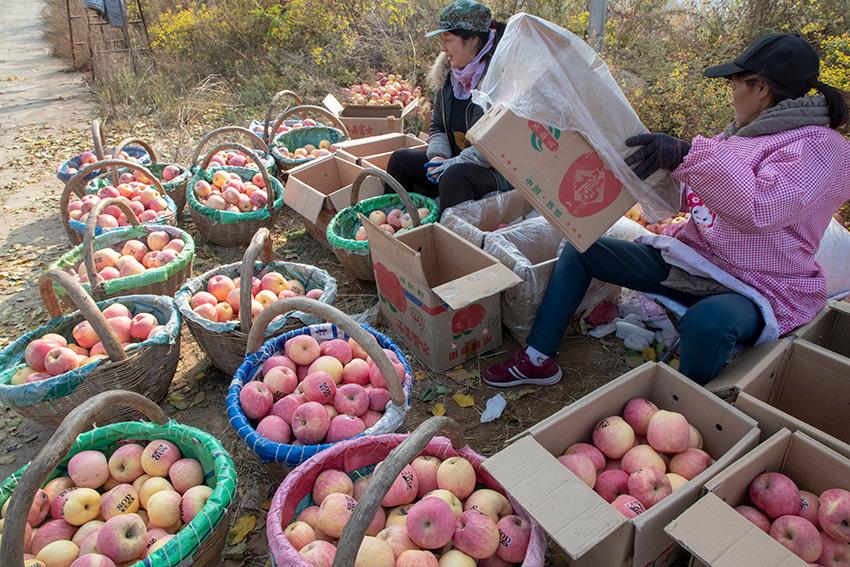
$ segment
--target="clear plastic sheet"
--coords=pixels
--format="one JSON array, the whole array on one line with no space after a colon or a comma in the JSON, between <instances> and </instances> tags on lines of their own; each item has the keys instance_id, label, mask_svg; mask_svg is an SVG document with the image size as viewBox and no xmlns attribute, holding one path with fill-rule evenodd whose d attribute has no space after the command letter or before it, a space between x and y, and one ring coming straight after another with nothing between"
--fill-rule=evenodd
<instances>
[{"instance_id":1,"label":"clear plastic sheet","mask_svg":"<svg viewBox=\"0 0 850 567\"><path fill-rule=\"evenodd\" d=\"M496 230L496 227L502 224L511 226L528 218L541 217L517 190L494 193L480 200L464 202L444 211L440 223L465 239L479 247L483 247L485 238Z\"/></svg>"}]
</instances>

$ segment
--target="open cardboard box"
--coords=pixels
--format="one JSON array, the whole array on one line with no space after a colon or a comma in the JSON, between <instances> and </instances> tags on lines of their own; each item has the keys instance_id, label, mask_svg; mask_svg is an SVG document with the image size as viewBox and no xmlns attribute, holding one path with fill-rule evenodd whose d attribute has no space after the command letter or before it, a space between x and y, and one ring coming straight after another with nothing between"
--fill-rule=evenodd
<instances>
[{"instance_id":1,"label":"open cardboard box","mask_svg":"<svg viewBox=\"0 0 850 567\"><path fill-rule=\"evenodd\" d=\"M850 359L850 303L844 302L834 302L829 305L808 324L796 332L797 336L802 339Z\"/></svg>"},{"instance_id":2,"label":"open cardboard box","mask_svg":"<svg viewBox=\"0 0 850 567\"><path fill-rule=\"evenodd\" d=\"M753 479L763 472L780 472L790 477L802 489L818 494L829 488L842 488L850 491L850 460L842 456L800 432L792 433L784 428L706 483L705 488L707 494L667 526L665 531L694 555L691 566L728 567L755 566L784 567L803 567L807 564L734 510L735 506L748 504L748 488Z\"/></svg>"},{"instance_id":3,"label":"open cardboard box","mask_svg":"<svg viewBox=\"0 0 850 567\"><path fill-rule=\"evenodd\" d=\"M401 149L421 149L427 147L427 138L424 140L410 134L403 134L393 133L346 141L334 145L337 149L336 155L361 166L361 160L385 156L388 158L395 151Z\"/></svg>"},{"instance_id":4,"label":"open cardboard box","mask_svg":"<svg viewBox=\"0 0 850 567\"><path fill-rule=\"evenodd\" d=\"M284 192L284 203L303 216L306 232L327 246L326 229L331 219L336 212L350 206L351 187L357 176L364 168L335 156L328 156L302 165L290 170ZM383 183L375 177L369 177L362 182L359 195L360 200L383 194Z\"/></svg>"},{"instance_id":5,"label":"open cardboard box","mask_svg":"<svg viewBox=\"0 0 850 567\"><path fill-rule=\"evenodd\" d=\"M745 368L736 366L734 362L705 387L710 389L735 390L737 394L734 405L758 421L764 435L768 436L785 427L793 431L800 431L843 454L850 455L850 367L850 359L802 340L783 340L775 344L759 363Z\"/></svg>"},{"instance_id":6,"label":"open cardboard box","mask_svg":"<svg viewBox=\"0 0 850 567\"><path fill-rule=\"evenodd\" d=\"M493 194L476 201L468 201L447 209L443 212L440 223L468 241L479 247L483 247L487 236L494 233L499 225L514 225L530 218L539 216L519 191L512 190Z\"/></svg>"},{"instance_id":7,"label":"open cardboard box","mask_svg":"<svg viewBox=\"0 0 850 567\"><path fill-rule=\"evenodd\" d=\"M520 278L487 253L467 242L439 224L427 224L391 236L360 215L366 229L374 270L381 312L401 338L428 366L437 371L445 370L490 350L501 344L500 292L520 282Z\"/></svg>"},{"instance_id":8,"label":"open cardboard box","mask_svg":"<svg viewBox=\"0 0 850 567\"><path fill-rule=\"evenodd\" d=\"M634 205L635 200L580 133L548 128L537 122L521 118L504 106L497 105L489 109L469 131L466 136L504 177L580 251L584 251Z\"/></svg>"},{"instance_id":9,"label":"open cardboard box","mask_svg":"<svg viewBox=\"0 0 850 567\"><path fill-rule=\"evenodd\" d=\"M370 106L366 105L343 105L333 94L328 94L322 101L323 105L341 120L346 127L352 139L364 138L387 133L404 133L404 118L418 107L419 99L415 99L403 108L399 105Z\"/></svg>"},{"instance_id":10,"label":"open cardboard box","mask_svg":"<svg viewBox=\"0 0 850 567\"><path fill-rule=\"evenodd\" d=\"M648 564L659 565L658 558L665 555L675 542L662 531L666 525L698 500L705 482L750 450L758 442L759 432L754 420L710 393L666 365L655 363L646 363L566 407L511 440L506 448L485 461L483 466L537 521L569 558L570 565L577 567L642 567ZM712 465L673 494L632 520L622 515L557 460L571 444L590 441L593 428L600 420L613 415L620 415L627 401L637 397L649 399L661 408L683 414L702 434L706 451L716 460Z\"/></svg>"}]
</instances>

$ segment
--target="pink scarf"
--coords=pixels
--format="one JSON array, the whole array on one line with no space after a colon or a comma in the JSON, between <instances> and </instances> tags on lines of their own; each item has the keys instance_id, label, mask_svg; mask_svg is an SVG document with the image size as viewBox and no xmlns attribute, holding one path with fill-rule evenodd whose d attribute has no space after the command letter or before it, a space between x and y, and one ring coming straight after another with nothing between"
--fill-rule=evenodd
<instances>
[{"instance_id":1,"label":"pink scarf","mask_svg":"<svg viewBox=\"0 0 850 567\"><path fill-rule=\"evenodd\" d=\"M487 64L482 59L492 50L495 39L495 30L491 30L489 34L488 41L472 62L461 69L451 68L451 79L454 96L460 100L468 100L471 96L471 90L476 87L484 72Z\"/></svg>"}]
</instances>

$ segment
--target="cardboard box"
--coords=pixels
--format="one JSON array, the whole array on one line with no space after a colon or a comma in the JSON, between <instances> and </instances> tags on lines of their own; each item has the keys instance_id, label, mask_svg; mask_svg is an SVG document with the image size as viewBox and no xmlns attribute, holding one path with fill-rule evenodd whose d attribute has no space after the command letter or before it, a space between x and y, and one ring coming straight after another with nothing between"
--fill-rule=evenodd
<instances>
[{"instance_id":1,"label":"cardboard box","mask_svg":"<svg viewBox=\"0 0 850 567\"><path fill-rule=\"evenodd\" d=\"M834 302L829 305L807 325L798 330L795 334L802 339L841 355L850 358L850 303L844 302Z\"/></svg>"},{"instance_id":2,"label":"cardboard box","mask_svg":"<svg viewBox=\"0 0 850 567\"><path fill-rule=\"evenodd\" d=\"M841 488L850 490L850 461L800 432L792 433L787 430L782 430L706 483L705 487L707 494L667 526L664 530L693 554L692 566L728 567L752 566L793 567L808 565L783 546L735 511L734 506L748 504L748 489L752 480L763 472L781 472L794 480L801 489L818 494L829 488Z\"/></svg>"},{"instance_id":3,"label":"cardboard box","mask_svg":"<svg viewBox=\"0 0 850 567\"><path fill-rule=\"evenodd\" d=\"M284 203L303 216L305 228L309 234L327 246L326 231L328 224L336 212L350 206L351 186L358 175L364 168L335 156L330 156L301 165L290 170L284 192ZM383 183L375 177L369 177L360 185L359 200L383 194Z\"/></svg>"},{"instance_id":4,"label":"cardboard box","mask_svg":"<svg viewBox=\"0 0 850 567\"><path fill-rule=\"evenodd\" d=\"M427 142L415 136L408 134L399 134L395 133L350 140L336 144L337 156L348 161L361 165L361 160L366 159L386 156L387 158L395 151L401 149L421 149L427 147Z\"/></svg>"},{"instance_id":5,"label":"cardboard box","mask_svg":"<svg viewBox=\"0 0 850 567\"><path fill-rule=\"evenodd\" d=\"M698 500L704 483L756 445L759 434L755 421L694 383L666 365L648 362L568 406L511 440L509 446L484 462L483 466L541 525L553 540L569 556L570 564L576 567L644 566L666 553L673 542L662 529ZM627 401L636 397L648 398L663 409L682 413L702 434L706 451L716 459L715 463L675 493L633 519L626 519L556 459L572 444L589 441L594 427L604 417L621 414Z\"/></svg>"},{"instance_id":6,"label":"cardboard box","mask_svg":"<svg viewBox=\"0 0 850 567\"><path fill-rule=\"evenodd\" d=\"M520 282L520 278L488 254L467 242L439 224L429 224L394 235L389 235L361 216L367 231L380 304L381 312L404 341L428 366L437 371L445 370L490 350L501 344L501 325L500 292Z\"/></svg>"},{"instance_id":7,"label":"cardboard box","mask_svg":"<svg viewBox=\"0 0 850 567\"><path fill-rule=\"evenodd\" d=\"M403 108L399 105L381 106L351 105L343 105L333 94L328 94L322 101L324 106L340 119L347 129L351 138L355 139L390 133L404 133L404 118L417 108L419 99L413 101Z\"/></svg>"},{"instance_id":8,"label":"cardboard box","mask_svg":"<svg viewBox=\"0 0 850 567\"><path fill-rule=\"evenodd\" d=\"M366 168L375 168L387 172L388 164L391 154L382 154L377 156L370 156L366 158L361 159L360 166Z\"/></svg>"},{"instance_id":9,"label":"cardboard box","mask_svg":"<svg viewBox=\"0 0 850 567\"><path fill-rule=\"evenodd\" d=\"M499 172L543 215L580 251L584 251L634 205L635 200L608 168L580 133L548 128L539 123L521 118L503 106L494 106L467 132L467 137Z\"/></svg>"},{"instance_id":10,"label":"cardboard box","mask_svg":"<svg viewBox=\"0 0 850 567\"><path fill-rule=\"evenodd\" d=\"M800 431L841 453L850 455L850 359L802 340L784 340L775 344L759 363L745 369L739 368L733 363L706 386L738 391L734 403L740 409L757 420L764 433L771 434L786 426L792 431Z\"/></svg>"}]
</instances>

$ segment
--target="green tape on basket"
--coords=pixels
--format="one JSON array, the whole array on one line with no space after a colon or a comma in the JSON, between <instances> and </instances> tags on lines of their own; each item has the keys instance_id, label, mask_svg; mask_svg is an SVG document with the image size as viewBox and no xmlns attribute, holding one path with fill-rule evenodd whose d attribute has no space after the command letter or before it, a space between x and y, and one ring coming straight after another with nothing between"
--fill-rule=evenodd
<instances>
[{"instance_id":1,"label":"green tape on basket","mask_svg":"<svg viewBox=\"0 0 850 567\"><path fill-rule=\"evenodd\" d=\"M310 161L305 158L296 158L284 156L280 151L280 147L285 147L291 152L308 144L312 144L318 148L321 140L328 140L331 144L335 144L345 139L345 135L340 129L326 126L316 126L293 129L276 137L271 145L271 151L276 160L289 165L296 165Z\"/></svg>"},{"instance_id":2,"label":"green tape on basket","mask_svg":"<svg viewBox=\"0 0 850 567\"><path fill-rule=\"evenodd\" d=\"M221 224L235 224L250 221L264 220L270 217L271 213L266 206L255 211L238 213L213 209L200 203L194 191L194 186L198 181L204 180L211 184L213 176L219 170L236 173L245 181L251 180L258 170L243 167L225 166L220 168L201 170L197 170L189 182L186 191L187 202L191 208L215 222ZM284 189L282 183L269 174L274 190L275 198L272 207L276 210L283 206L283 193Z\"/></svg>"},{"instance_id":3,"label":"green tape on basket","mask_svg":"<svg viewBox=\"0 0 850 567\"><path fill-rule=\"evenodd\" d=\"M11 386L10 382L15 373L26 366L25 358L25 349L29 343L49 333L55 333L70 338L73 327L84 319L78 310L50 320L44 325L18 338L0 352L0 403L10 407L30 405L52 400L71 394L87 376L101 364L107 363L108 359L101 359L58 376L37 382ZM165 328L165 332L157 334L145 341L129 345L126 349L128 355L145 346L175 344L179 338L181 323L181 315L172 298L152 295L130 295L105 300L97 303L101 310L114 303L120 303L128 307L133 315L144 312L153 314Z\"/></svg>"},{"instance_id":4,"label":"green tape on basket","mask_svg":"<svg viewBox=\"0 0 850 567\"><path fill-rule=\"evenodd\" d=\"M179 447L183 456L196 459L200 462L205 474L205 482L213 491L200 513L161 548L146 558L133 563L133 567L152 565L159 567L174 567L191 564L191 560L203 543L224 519L229 508L235 505L237 475L233 460L218 440L204 431L172 421L163 426L154 423L138 422L125 422L102 427L80 434L65 461L53 472L50 479L64 474L70 457L84 450L98 450L110 455L124 440L136 440L143 441L164 440L171 441ZM26 470L28 464L0 482L0 507L8 500Z\"/></svg>"},{"instance_id":5,"label":"green tape on basket","mask_svg":"<svg viewBox=\"0 0 850 567\"><path fill-rule=\"evenodd\" d=\"M368 254L369 247L368 242L355 240L354 236L361 223L358 217L359 212L368 217L371 212L380 210L386 213L395 208L406 209L399 196L395 194L387 194L366 199L337 213L330 222L327 229L327 238L332 247L364 254ZM428 216L421 220L422 225L438 222L440 214L439 206L435 200L416 193L409 193L410 196L417 208L427 208L429 212Z\"/></svg>"},{"instance_id":6,"label":"green tape on basket","mask_svg":"<svg viewBox=\"0 0 850 567\"><path fill-rule=\"evenodd\" d=\"M176 164L157 163L144 166L161 182L166 192L170 193L176 190L191 177L191 172L186 168ZM85 188L85 193L90 194L95 194L101 189L106 186L112 185L112 180L111 176L103 176L90 181ZM180 174L169 181L163 181L163 170L169 165L174 165L180 169ZM119 173L132 172L125 168L119 168Z\"/></svg>"},{"instance_id":7,"label":"green tape on basket","mask_svg":"<svg viewBox=\"0 0 850 567\"><path fill-rule=\"evenodd\" d=\"M149 233L155 231L164 231L173 237L178 235L184 241L184 247L174 260L163 266L156 268L150 268L139 274L112 279L104 282L104 290L107 295L113 295L133 291L142 287L163 282L187 266L194 258L195 246L192 237L186 232L173 226L144 224L139 226L132 226L115 229L96 236L94 240L94 250L96 251L130 239L138 239L145 242ZM83 247L82 243L65 254L47 268L65 271L69 268L75 268L84 260ZM66 297L67 295L62 287L54 283L54 290L58 297ZM89 283L81 283L82 287L90 294L91 288Z\"/></svg>"}]
</instances>

